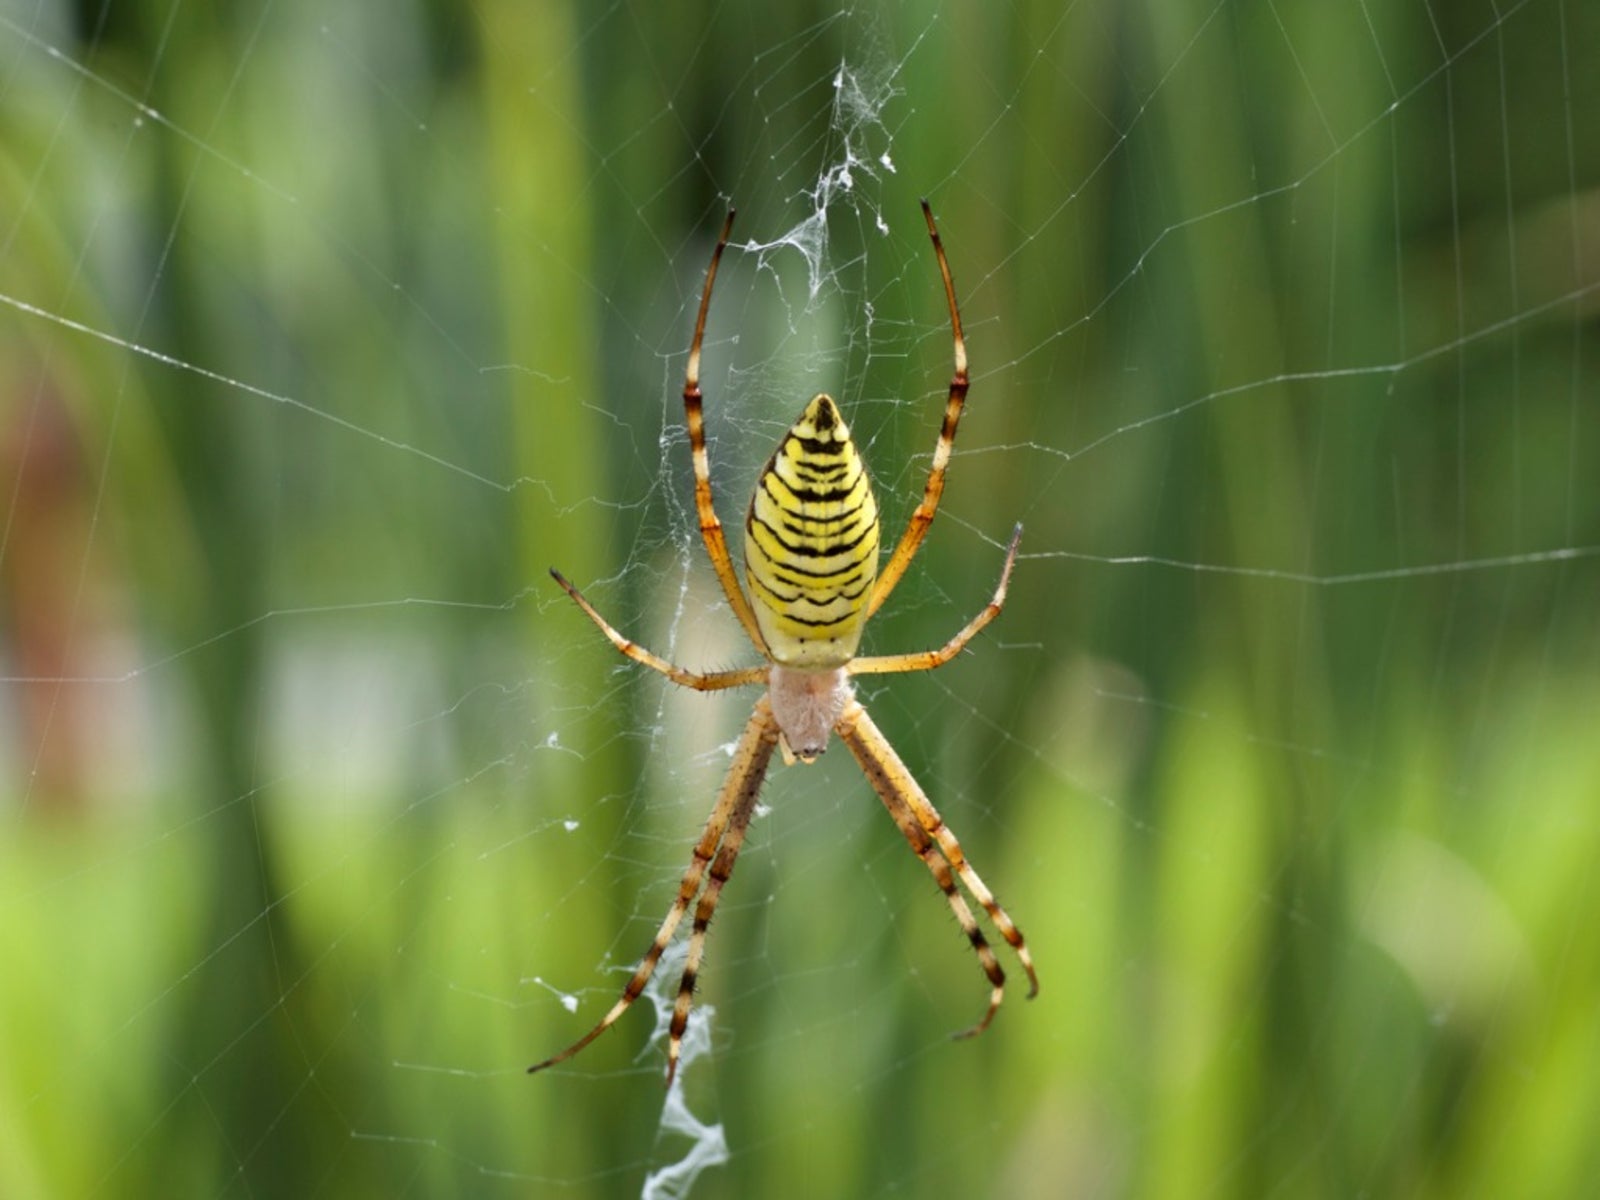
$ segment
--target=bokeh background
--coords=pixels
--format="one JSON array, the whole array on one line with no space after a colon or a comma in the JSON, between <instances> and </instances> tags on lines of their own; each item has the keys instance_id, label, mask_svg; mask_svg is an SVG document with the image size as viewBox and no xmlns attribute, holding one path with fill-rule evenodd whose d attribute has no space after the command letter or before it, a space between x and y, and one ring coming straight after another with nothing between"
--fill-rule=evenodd
<instances>
[{"instance_id":1,"label":"bokeh background","mask_svg":"<svg viewBox=\"0 0 1600 1200\"><path fill-rule=\"evenodd\" d=\"M1511 3L516 4L3 0L0 19L0 1195L633 1195L690 1153L718 1162L692 1181L695 1196L1583 1196L1600 1176L1600 604L1600 9L1570 0ZM714 932L699 997L714 1013L710 1051L684 1070L697 1139L668 1126L647 1006L559 1072L523 1074L603 1012L669 902L750 697L689 697L621 662L545 577L556 563L624 628L694 668L750 661L698 550L678 390L705 257L727 205L741 209L707 337L706 387L721 510L732 524L773 441L816 389L841 397L897 531L920 491L950 365L947 321L916 198L938 212L969 329L975 384L943 511L920 560L868 636L872 652L937 645L986 599L1014 520L1027 526L1009 608L965 657L933 676L872 680L863 695L1028 935L1044 986L973 1043L947 1040L980 1011L986 989L938 894L844 754L775 774Z\"/></svg>"}]
</instances>

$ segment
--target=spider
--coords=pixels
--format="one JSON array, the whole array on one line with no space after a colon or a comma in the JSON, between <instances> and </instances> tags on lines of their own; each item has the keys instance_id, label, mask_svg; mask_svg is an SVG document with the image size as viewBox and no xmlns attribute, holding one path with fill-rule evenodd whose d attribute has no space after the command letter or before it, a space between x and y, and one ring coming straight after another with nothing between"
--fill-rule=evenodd
<instances>
[{"instance_id":1,"label":"spider","mask_svg":"<svg viewBox=\"0 0 1600 1200\"><path fill-rule=\"evenodd\" d=\"M824 393L813 398L772 455L756 486L745 524L746 590L741 589L713 501L698 371L713 283L735 219L730 209L708 267L689 354L683 391L698 518L708 557L731 607L765 665L701 674L670 663L620 634L555 567L551 576L624 656L698 692L765 684L737 744L730 769L666 917L619 999L594 1027L566 1049L528 1069L532 1074L576 1055L618 1020L638 999L697 894L690 942L669 1029L666 1083L674 1079L708 929L720 896L733 870L774 752L780 750L786 762L812 762L825 751L831 730L849 749L908 843L934 876L992 986L983 1018L956 1037L974 1036L987 1028L1003 1000L1005 975L956 882L959 878L1016 953L1036 995L1038 980L1022 934L967 860L957 839L852 691L852 676L923 671L948 663L1001 611L1020 542L1021 524L1015 526L996 589L986 607L940 649L896 655L855 657L865 622L883 605L913 559L936 513L969 384L966 351L951 272L931 209L925 199L921 205L941 274L952 327L955 368L923 498L880 574L878 509L865 468L834 400Z\"/></svg>"}]
</instances>

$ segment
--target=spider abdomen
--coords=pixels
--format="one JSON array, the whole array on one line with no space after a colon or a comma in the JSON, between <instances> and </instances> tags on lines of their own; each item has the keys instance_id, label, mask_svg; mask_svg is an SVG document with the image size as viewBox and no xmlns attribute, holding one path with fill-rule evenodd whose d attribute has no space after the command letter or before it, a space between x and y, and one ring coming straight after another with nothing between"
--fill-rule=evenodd
<instances>
[{"instance_id":1,"label":"spider abdomen","mask_svg":"<svg viewBox=\"0 0 1600 1200\"><path fill-rule=\"evenodd\" d=\"M812 400L779 445L761 474L747 515L745 545L746 573L756 619L773 662L789 666L824 668L841 666L855 656L878 563L879 518L870 480L837 407L830 397L821 393Z\"/></svg>"}]
</instances>

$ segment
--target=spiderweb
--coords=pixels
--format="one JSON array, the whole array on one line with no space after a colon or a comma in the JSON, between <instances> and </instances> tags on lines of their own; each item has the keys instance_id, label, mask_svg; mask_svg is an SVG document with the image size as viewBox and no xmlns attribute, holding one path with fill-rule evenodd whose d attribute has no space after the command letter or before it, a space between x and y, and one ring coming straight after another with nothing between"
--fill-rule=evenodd
<instances>
[{"instance_id":1,"label":"spiderweb","mask_svg":"<svg viewBox=\"0 0 1600 1200\"><path fill-rule=\"evenodd\" d=\"M1600 298L1600 16L1573 2L1119 5L667 11L636 7L0 3L0 780L0 1195L1121 1195L1580 1194L1595 1175L1598 813ZM1026 527L1008 609L960 660L935 673L864 681L864 700L1027 934L1044 988L1030 1005L1016 987L982 1039L950 1042L981 1010L987 986L940 898L846 754L774 773L717 917L678 1081L659 1087L677 947L632 1014L559 1070L524 1074L606 1011L672 900L753 695L689 695L619 659L544 574L554 564L627 634L694 670L754 661L703 560L679 392L703 271L726 207L740 209L710 314L703 377L717 505L732 530L770 447L818 389L840 399L896 536L925 479L952 360L948 317L917 197L938 214L970 342L974 384L941 512L921 556L866 636L869 654L939 645L988 599L1014 521Z\"/></svg>"}]
</instances>

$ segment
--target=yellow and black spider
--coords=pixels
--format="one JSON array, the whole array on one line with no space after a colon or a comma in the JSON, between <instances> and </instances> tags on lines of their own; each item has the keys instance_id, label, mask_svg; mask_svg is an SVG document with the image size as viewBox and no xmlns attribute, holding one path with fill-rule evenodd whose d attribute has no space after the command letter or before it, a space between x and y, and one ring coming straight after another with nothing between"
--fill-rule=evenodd
<instances>
[{"instance_id":1,"label":"yellow and black spider","mask_svg":"<svg viewBox=\"0 0 1600 1200\"><path fill-rule=\"evenodd\" d=\"M879 515L867 473L834 400L817 394L785 436L760 477L745 520L746 595L740 586L713 503L698 375L712 285L735 218L729 212L708 268L687 364L684 396L699 522L708 555L732 609L767 665L702 674L669 663L617 632L557 570L550 573L622 654L683 686L703 691L766 684L737 745L729 772L668 914L619 1000L589 1032L563 1051L528 1069L534 1072L571 1058L612 1025L641 994L685 913L700 894L669 1033L667 1083L675 1074L707 931L723 887L733 870L773 753L781 747L786 761L812 762L825 750L831 730L848 747L909 844L935 877L992 985L988 1008L978 1023L958 1036L972 1036L986 1029L1004 998L1004 973L957 886L958 877L1018 955L1035 995L1038 979L1021 933L967 860L955 836L853 693L851 676L929 670L952 660L1002 609L1022 529L1013 532L997 588L987 606L939 650L855 658L864 624L883 604L909 565L935 516L968 387L967 357L952 278L930 207L921 203L941 273L952 324L955 368L924 494L895 550L879 574Z\"/></svg>"}]
</instances>

